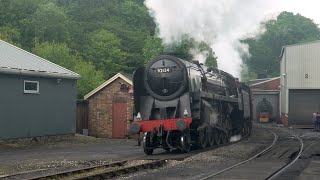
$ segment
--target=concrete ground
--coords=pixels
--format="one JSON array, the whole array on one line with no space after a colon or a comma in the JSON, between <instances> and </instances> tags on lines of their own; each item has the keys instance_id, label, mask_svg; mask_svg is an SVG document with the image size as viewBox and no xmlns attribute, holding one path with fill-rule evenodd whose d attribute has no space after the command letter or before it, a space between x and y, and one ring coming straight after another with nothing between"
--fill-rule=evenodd
<instances>
[{"instance_id":1,"label":"concrete ground","mask_svg":"<svg viewBox=\"0 0 320 180\"><path fill-rule=\"evenodd\" d=\"M16 178L7 178L10 179L21 179L21 177L33 177L31 176L22 176L26 174L40 175L44 173L49 174L61 171L68 170L109 163L113 161L117 161L129 159L145 159L146 155L144 154L141 146L137 146L136 140L132 139L102 139L79 135L45 140L37 142L33 141L16 142L0 141L0 179L8 175L20 173L23 175ZM266 129L271 128L282 129L286 131L291 131L290 129L282 127L278 127L274 124L266 124L264 125L256 124L251 136L237 143L207 151L203 153L191 152L191 156L182 161L170 160L167 166L163 168L147 171L120 177L120 179L148 179L156 177L164 179L181 179L185 178L192 179L198 179L208 172L217 170L249 157L268 145L272 137L270 133L266 133ZM318 171L319 153L319 149L310 148L311 152L306 155L304 163L295 168L291 174L297 173L292 177L285 176L285 179L290 178L308 179L315 175ZM314 143L314 147L319 147L317 141L320 136L320 132L313 132L310 130L294 130L305 140L311 139ZM154 155L148 157L152 159L152 157L157 158L165 150L157 150ZM172 156L178 156L177 154L171 153ZM309 157L311 153L313 158Z\"/></svg>"},{"instance_id":2,"label":"concrete ground","mask_svg":"<svg viewBox=\"0 0 320 180\"><path fill-rule=\"evenodd\" d=\"M268 136L268 129L276 132L279 137L280 147L279 145L274 149L255 160L231 170L226 173L210 179L264 179L288 162L291 156L300 147L298 141L293 141L294 145L288 140L288 144L284 144L285 140L282 138L290 138L290 133L298 134L303 140L305 144L306 150L302 157L297 161L295 165L290 168L278 177L275 179L319 179L320 175L319 169L320 165L319 157L320 157L320 132L314 132L310 129L293 129L279 126L275 124L255 124L254 129L250 137L237 143L228 146L222 147L201 153L195 155L182 161L171 161L164 167L157 169L142 171L137 173L126 175L115 179L129 179L131 180L152 179L156 176L156 179L201 179L205 177L210 173L217 172L236 163L240 162L245 159L251 157L259 151L267 146L271 143L272 136Z\"/></svg>"},{"instance_id":3,"label":"concrete ground","mask_svg":"<svg viewBox=\"0 0 320 180\"><path fill-rule=\"evenodd\" d=\"M130 139L102 139L79 135L77 136L72 136L45 140L37 142L33 141L22 141L24 142L13 141L9 142L5 141L0 142L0 178L12 174L36 171L45 170L56 170L78 168L108 163L112 161L127 159L131 157L137 157L143 154L141 147L137 146L136 140Z\"/></svg>"}]
</instances>

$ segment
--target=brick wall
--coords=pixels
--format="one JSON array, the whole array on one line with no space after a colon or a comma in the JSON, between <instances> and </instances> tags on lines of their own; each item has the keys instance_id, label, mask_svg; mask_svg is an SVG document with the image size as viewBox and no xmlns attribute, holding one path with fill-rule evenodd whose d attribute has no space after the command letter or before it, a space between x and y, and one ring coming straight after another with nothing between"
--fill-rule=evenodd
<instances>
[{"instance_id":1,"label":"brick wall","mask_svg":"<svg viewBox=\"0 0 320 180\"><path fill-rule=\"evenodd\" d=\"M131 89L131 85L122 79L118 78L93 95L89 99L89 123L88 121L89 135L92 136L99 137L112 138L112 107L113 97L116 96L124 97L127 102L127 125L128 127L132 118L133 103L132 96L127 92L121 92L120 88L121 84L127 84Z\"/></svg>"}]
</instances>

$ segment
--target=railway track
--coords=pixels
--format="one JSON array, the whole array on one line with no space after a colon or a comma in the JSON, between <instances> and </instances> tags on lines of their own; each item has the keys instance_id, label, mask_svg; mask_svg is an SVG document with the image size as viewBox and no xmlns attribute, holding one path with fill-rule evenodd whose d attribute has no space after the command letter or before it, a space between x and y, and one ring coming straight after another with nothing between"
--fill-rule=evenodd
<instances>
[{"instance_id":1,"label":"railway track","mask_svg":"<svg viewBox=\"0 0 320 180\"><path fill-rule=\"evenodd\" d=\"M147 156L147 155L136 157L126 160L115 162L108 164L89 167L55 173L44 175L40 175L30 178L22 178L32 180L53 179L108 179L117 177L125 174L134 173L142 170L149 169L158 168L164 166L168 160L182 160L188 157L204 152L212 150L218 148L231 145L247 138L250 135L248 134L243 136L240 140L236 141L205 148L206 149L197 149L185 154L172 152L170 153L166 152ZM6 177L8 179L21 179L14 174Z\"/></svg>"},{"instance_id":2,"label":"railway track","mask_svg":"<svg viewBox=\"0 0 320 180\"><path fill-rule=\"evenodd\" d=\"M22 175L23 179L37 180L42 179L107 179L112 178L126 174L132 173L146 169L151 169L160 167L165 165L168 160L182 160L193 155L203 152L211 150L217 148L230 145L238 142L237 140L236 142L232 142L225 144L218 145L204 149L191 151L192 152L185 154L177 153L171 152L173 153L164 153L156 154L149 156L145 155L129 159L129 160L120 161L108 164L95 166L73 170L66 171L44 175L33 176L29 178L23 174L13 174L3 178L10 179L20 179L21 175ZM245 136L240 140L247 138L249 134Z\"/></svg>"},{"instance_id":3,"label":"railway track","mask_svg":"<svg viewBox=\"0 0 320 180\"><path fill-rule=\"evenodd\" d=\"M198 179L205 180L212 179L217 178L217 179L221 178L225 178L228 179L228 176L222 176L229 173L232 169L240 167L245 164L251 161L253 165L250 166L254 166L254 160L258 159L259 157L263 156L269 152L271 152L276 149L276 146L283 146L281 147L287 146L289 142L290 143L292 144L292 140L293 138L299 141L300 146L299 150L292 159L292 160L288 162L284 165L277 169L269 175L263 178L264 179L268 179L273 180L271 179L276 179L285 171L289 168L298 160L302 153L304 149L304 144L301 138L296 135L294 135L290 134L289 138L285 138L284 140L279 141L279 136L274 133L273 131L269 130L269 132L273 134L274 138L272 143L266 148L261 151L255 155L245 160L233 165L221 170L217 172L212 173L203 177ZM288 151L284 151L284 153L282 154L284 154ZM271 154L272 156L272 153L268 153ZM255 178L258 179L260 178Z\"/></svg>"},{"instance_id":4,"label":"railway track","mask_svg":"<svg viewBox=\"0 0 320 180\"><path fill-rule=\"evenodd\" d=\"M31 178L29 178L33 180L50 179L108 179L116 177L125 174L129 173L133 173L144 169L150 169L157 168L163 166L166 162L166 160L160 160L148 161L142 160L138 161L134 160L124 160L126 161L122 161L108 164L105 165L86 168L80 169L79 170L67 171L55 174L48 175Z\"/></svg>"}]
</instances>

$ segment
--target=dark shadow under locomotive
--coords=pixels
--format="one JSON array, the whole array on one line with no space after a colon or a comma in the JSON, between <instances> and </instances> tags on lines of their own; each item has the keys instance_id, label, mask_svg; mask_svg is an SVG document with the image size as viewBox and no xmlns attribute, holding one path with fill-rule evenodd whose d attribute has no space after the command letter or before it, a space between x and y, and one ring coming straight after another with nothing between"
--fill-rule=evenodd
<instances>
[{"instance_id":1,"label":"dark shadow under locomotive","mask_svg":"<svg viewBox=\"0 0 320 180\"><path fill-rule=\"evenodd\" d=\"M201 148L218 144L227 143L232 135L242 134L243 135L248 134L251 130L251 116L252 112L251 105L251 96L249 87L241 83L231 75L215 68L208 68L196 62L192 63L169 55L161 55L149 63L144 67L138 68L135 72L133 78L135 113L134 111L135 121L130 125L129 132L133 134L143 133L143 146L145 154L152 154L155 148L162 148L168 150L173 150L178 149L184 152L190 151L191 146L197 146Z\"/></svg>"}]
</instances>

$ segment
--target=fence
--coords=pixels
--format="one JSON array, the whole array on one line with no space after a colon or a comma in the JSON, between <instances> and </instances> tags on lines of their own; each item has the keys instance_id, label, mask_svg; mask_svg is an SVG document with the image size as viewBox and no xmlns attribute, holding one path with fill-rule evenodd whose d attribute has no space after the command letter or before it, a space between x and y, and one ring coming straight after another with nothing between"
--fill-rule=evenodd
<instances>
[{"instance_id":1,"label":"fence","mask_svg":"<svg viewBox=\"0 0 320 180\"><path fill-rule=\"evenodd\" d=\"M78 100L77 103L76 121L76 131L77 133L82 134L88 135L88 101L84 100Z\"/></svg>"}]
</instances>

